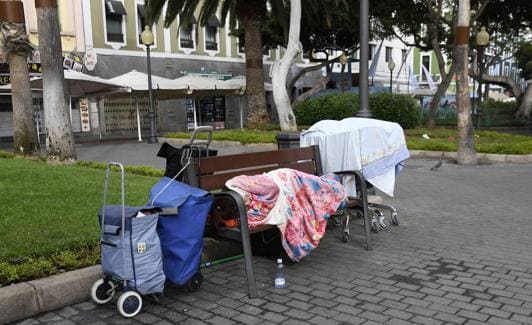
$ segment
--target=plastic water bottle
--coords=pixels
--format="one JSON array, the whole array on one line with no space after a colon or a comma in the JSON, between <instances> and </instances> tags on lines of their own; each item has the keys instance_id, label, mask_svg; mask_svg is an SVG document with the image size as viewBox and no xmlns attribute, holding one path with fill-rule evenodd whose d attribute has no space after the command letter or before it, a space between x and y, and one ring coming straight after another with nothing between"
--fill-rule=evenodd
<instances>
[{"instance_id":1,"label":"plastic water bottle","mask_svg":"<svg viewBox=\"0 0 532 325\"><path fill-rule=\"evenodd\" d=\"M275 276L275 288L285 288L286 286L285 275L285 271L282 259L277 259L277 268Z\"/></svg>"}]
</instances>

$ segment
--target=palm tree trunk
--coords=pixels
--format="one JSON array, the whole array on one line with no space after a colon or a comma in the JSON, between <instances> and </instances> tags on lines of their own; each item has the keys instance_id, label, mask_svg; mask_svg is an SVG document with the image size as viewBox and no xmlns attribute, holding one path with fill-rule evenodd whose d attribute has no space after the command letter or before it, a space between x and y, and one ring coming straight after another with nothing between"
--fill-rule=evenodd
<instances>
[{"instance_id":1,"label":"palm tree trunk","mask_svg":"<svg viewBox=\"0 0 532 325\"><path fill-rule=\"evenodd\" d=\"M248 16L243 19L243 25L245 32L246 77L247 116L247 125L253 127L270 122L266 106L266 101L264 87L264 74L263 65L262 42L262 20L255 16Z\"/></svg>"},{"instance_id":2,"label":"palm tree trunk","mask_svg":"<svg viewBox=\"0 0 532 325\"><path fill-rule=\"evenodd\" d=\"M38 154L39 148L33 115L33 106L30 87L27 60L25 56L10 53L7 58L9 64L12 93L13 119L14 132L13 137L13 144L15 153L26 155Z\"/></svg>"},{"instance_id":3,"label":"palm tree trunk","mask_svg":"<svg viewBox=\"0 0 532 325\"><path fill-rule=\"evenodd\" d=\"M470 0L459 0L458 15L458 21L455 39L455 61L457 65L457 96L458 118L457 125L459 136L459 140L457 154L457 163L463 165L474 165L478 162L474 146L471 113L471 105L469 95L469 81L468 68L469 60L468 51L470 15Z\"/></svg>"},{"instance_id":4,"label":"palm tree trunk","mask_svg":"<svg viewBox=\"0 0 532 325\"><path fill-rule=\"evenodd\" d=\"M36 0L35 2L37 13L41 62L43 70L43 95L45 122L45 128L47 136L47 152L49 161L71 162L76 159L76 154L74 146L74 140L68 107L65 99L64 84L64 75L62 61L61 39L60 37L57 7L55 0Z\"/></svg>"}]
</instances>

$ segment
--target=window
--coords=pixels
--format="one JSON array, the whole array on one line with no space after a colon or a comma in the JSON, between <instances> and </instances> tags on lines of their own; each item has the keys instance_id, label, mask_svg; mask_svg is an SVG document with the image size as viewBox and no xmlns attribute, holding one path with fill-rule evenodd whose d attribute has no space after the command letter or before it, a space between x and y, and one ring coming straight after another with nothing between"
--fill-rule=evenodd
<instances>
[{"instance_id":1,"label":"window","mask_svg":"<svg viewBox=\"0 0 532 325\"><path fill-rule=\"evenodd\" d=\"M402 49L402 62L406 62L407 60L407 51L406 49Z\"/></svg>"},{"instance_id":2,"label":"window","mask_svg":"<svg viewBox=\"0 0 532 325\"><path fill-rule=\"evenodd\" d=\"M430 74L430 56L428 55L423 55L422 58L422 64L426 69ZM423 68L421 68L422 79L420 80L426 81L427 79L427 77Z\"/></svg>"},{"instance_id":3,"label":"window","mask_svg":"<svg viewBox=\"0 0 532 325\"><path fill-rule=\"evenodd\" d=\"M186 25L182 24L179 31L180 41L180 47L183 48L194 48L194 37L193 39L194 31L194 25L190 23Z\"/></svg>"},{"instance_id":4,"label":"window","mask_svg":"<svg viewBox=\"0 0 532 325\"><path fill-rule=\"evenodd\" d=\"M390 47L386 47L385 50L385 62L389 62L392 57L392 48Z\"/></svg>"},{"instance_id":5,"label":"window","mask_svg":"<svg viewBox=\"0 0 532 325\"><path fill-rule=\"evenodd\" d=\"M137 4L137 26L138 40L138 44L142 46L141 34L143 31L146 24L145 15L145 10L144 5L140 4Z\"/></svg>"},{"instance_id":6,"label":"window","mask_svg":"<svg viewBox=\"0 0 532 325\"><path fill-rule=\"evenodd\" d=\"M369 51L368 58L369 60L373 60L373 58L375 51L375 45L373 44L369 44Z\"/></svg>"},{"instance_id":7,"label":"window","mask_svg":"<svg viewBox=\"0 0 532 325\"><path fill-rule=\"evenodd\" d=\"M244 33L239 33L238 38L238 52L241 53L245 53L245 40Z\"/></svg>"},{"instance_id":8,"label":"window","mask_svg":"<svg viewBox=\"0 0 532 325\"><path fill-rule=\"evenodd\" d=\"M210 16L205 27L205 49L209 51L218 51L218 27L220 26L220 22L219 21L215 15L211 15L213 16Z\"/></svg>"},{"instance_id":9,"label":"window","mask_svg":"<svg viewBox=\"0 0 532 325\"><path fill-rule=\"evenodd\" d=\"M105 0L106 38L108 42L125 43L123 24L124 17L126 13L124 6L122 2L117 0Z\"/></svg>"}]
</instances>

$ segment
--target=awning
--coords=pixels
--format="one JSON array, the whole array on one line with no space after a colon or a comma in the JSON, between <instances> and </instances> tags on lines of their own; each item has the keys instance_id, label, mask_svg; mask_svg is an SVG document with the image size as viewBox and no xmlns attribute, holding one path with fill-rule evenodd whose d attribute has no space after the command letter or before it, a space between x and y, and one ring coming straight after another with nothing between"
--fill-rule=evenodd
<instances>
[{"instance_id":1,"label":"awning","mask_svg":"<svg viewBox=\"0 0 532 325\"><path fill-rule=\"evenodd\" d=\"M216 27L220 27L220 22L216 16L217 15L212 15L208 18L207 22L207 26Z\"/></svg>"},{"instance_id":2,"label":"awning","mask_svg":"<svg viewBox=\"0 0 532 325\"><path fill-rule=\"evenodd\" d=\"M197 20L196 20L195 16L191 15L192 16L184 17L181 13L180 15L180 20L183 24L192 25L197 24Z\"/></svg>"},{"instance_id":3,"label":"awning","mask_svg":"<svg viewBox=\"0 0 532 325\"><path fill-rule=\"evenodd\" d=\"M137 9L139 16L144 18L145 16L145 6L141 4L137 4Z\"/></svg>"},{"instance_id":4,"label":"awning","mask_svg":"<svg viewBox=\"0 0 532 325\"><path fill-rule=\"evenodd\" d=\"M121 1L113 0L107 0L105 1L106 13L109 13L121 15L126 15L126 12L123 4Z\"/></svg>"}]
</instances>

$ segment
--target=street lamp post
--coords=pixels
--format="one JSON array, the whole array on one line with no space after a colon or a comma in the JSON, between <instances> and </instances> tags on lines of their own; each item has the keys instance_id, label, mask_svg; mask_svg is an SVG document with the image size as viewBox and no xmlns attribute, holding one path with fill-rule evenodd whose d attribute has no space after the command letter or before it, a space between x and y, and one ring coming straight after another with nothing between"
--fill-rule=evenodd
<instances>
[{"instance_id":1,"label":"street lamp post","mask_svg":"<svg viewBox=\"0 0 532 325\"><path fill-rule=\"evenodd\" d=\"M480 31L476 37L476 44L478 48L478 68L479 72L478 85L478 96L476 116L476 127L478 131L481 126L481 112L482 90L482 77L484 68L483 57L484 48L489 45L489 35L487 32L485 27L481 27Z\"/></svg>"},{"instance_id":2,"label":"street lamp post","mask_svg":"<svg viewBox=\"0 0 532 325\"><path fill-rule=\"evenodd\" d=\"M392 87L393 85L392 74L393 76L393 71L395 68L395 63L391 57L388 63L388 68L390 72L390 93L394 92L393 91Z\"/></svg>"},{"instance_id":3,"label":"street lamp post","mask_svg":"<svg viewBox=\"0 0 532 325\"><path fill-rule=\"evenodd\" d=\"M149 26L145 26L144 30L141 34L141 39L142 43L146 46L147 60L148 87L149 99L149 112L148 116L150 123L150 134L148 138L148 143L157 143L155 113L153 105L152 83L151 68L150 47L154 41L154 37L152 32Z\"/></svg>"},{"instance_id":4,"label":"street lamp post","mask_svg":"<svg viewBox=\"0 0 532 325\"><path fill-rule=\"evenodd\" d=\"M368 99L369 95L368 65L369 57L369 0L360 0L359 5L359 34L360 50L359 73L359 104L360 108L356 115L357 117L370 118L371 116L369 109ZM365 246L369 247L368 241Z\"/></svg>"}]
</instances>

